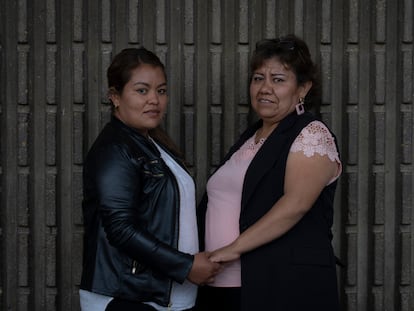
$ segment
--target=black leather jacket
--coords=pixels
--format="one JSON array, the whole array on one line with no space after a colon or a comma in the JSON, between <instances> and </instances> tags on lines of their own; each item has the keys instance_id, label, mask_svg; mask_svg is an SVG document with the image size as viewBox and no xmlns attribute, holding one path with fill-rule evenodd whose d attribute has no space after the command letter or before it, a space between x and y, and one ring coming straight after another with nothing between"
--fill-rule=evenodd
<instances>
[{"instance_id":1,"label":"black leather jacket","mask_svg":"<svg viewBox=\"0 0 414 311\"><path fill-rule=\"evenodd\" d=\"M110 121L101 132L88 153L84 166L84 186L83 212L85 229L84 238L83 268L81 288L90 291L105 295L138 301L152 301L167 307L169 302L172 280L183 283L191 269L194 256L177 251L178 242L179 210L180 202L178 186L173 174L161 158L158 149L146 138L114 117Z\"/></svg>"}]
</instances>

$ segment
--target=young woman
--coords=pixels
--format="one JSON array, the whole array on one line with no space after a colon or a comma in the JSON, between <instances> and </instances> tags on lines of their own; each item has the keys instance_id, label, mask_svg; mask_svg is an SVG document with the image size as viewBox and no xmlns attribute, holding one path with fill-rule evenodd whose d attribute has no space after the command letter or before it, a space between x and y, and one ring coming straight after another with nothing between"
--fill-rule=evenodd
<instances>
[{"instance_id":1,"label":"young woman","mask_svg":"<svg viewBox=\"0 0 414 311\"><path fill-rule=\"evenodd\" d=\"M113 115L110 122L105 126L88 152L84 166L84 191L83 210L85 230L84 241L83 270L80 294L81 307L83 311L144 310L190 310L194 306L198 284L209 282L219 270L219 264L209 261L206 253L198 253L197 231L195 209L195 190L194 183L168 136L160 130L159 126L166 111L168 101L166 76L163 65L155 54L143 48L137 49L133 48L121 51L114 59L107 71L110 101L113 105Z\"/></svg>"}]
</instances>

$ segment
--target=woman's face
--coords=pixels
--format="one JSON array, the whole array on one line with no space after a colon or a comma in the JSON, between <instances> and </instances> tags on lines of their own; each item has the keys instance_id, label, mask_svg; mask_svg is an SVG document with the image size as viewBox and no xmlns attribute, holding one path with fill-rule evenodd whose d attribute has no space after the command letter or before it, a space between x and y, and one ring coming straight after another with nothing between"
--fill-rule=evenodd
<instances>
[{"instance_id":1,"label":"woman's face","mask_svg":"<svg viewBox=\"0 0 414 311\"><path fill-rule=\"evenodd\" d=\"M168 98L167 93L167 85L165 76L162 68L147 64L142 64L131 71L131 78L124 87L121 93L111 93L110 97L115 107L115 116L119 118L123 123L140 131L142 134L147 135L149 129L156 128L161 122L166 110Z\"/></svg>"},{"instance_id":2,"label":"woman's face","mask_svg":"<svg viewBox=\"0 0 414 311\"><path fill-rule=\"evenodd\" d=\"M264 61L262 66L256 69L253 73L250 85L250 94L252 107L258 115L264 122L273 123L278 123L285 117L295 110L295 107L301 97L304 98L309 90L312 84L311 82L307 82L303 85L298 85L295 73L283 64L276 58L272 58Z\"/></svg>"}]
</instances>

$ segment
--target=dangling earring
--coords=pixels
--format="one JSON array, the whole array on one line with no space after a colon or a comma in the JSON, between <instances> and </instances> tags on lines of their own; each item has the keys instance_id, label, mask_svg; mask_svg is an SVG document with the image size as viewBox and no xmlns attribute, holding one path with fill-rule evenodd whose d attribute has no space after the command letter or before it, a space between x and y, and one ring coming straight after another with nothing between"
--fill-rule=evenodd
<instances>
[{"instance_id":1,"label":"dangling earring","mask_svg":"<svg viewBox=\"0 0 414 311\"><path fill-rule=\"evenodd\" d=\"M304 98L300 97L299 99L299 103L295 106L297 114L298 115L300 115L304 113L305 112L304 105Z\"/></svg>"}]
</instances>

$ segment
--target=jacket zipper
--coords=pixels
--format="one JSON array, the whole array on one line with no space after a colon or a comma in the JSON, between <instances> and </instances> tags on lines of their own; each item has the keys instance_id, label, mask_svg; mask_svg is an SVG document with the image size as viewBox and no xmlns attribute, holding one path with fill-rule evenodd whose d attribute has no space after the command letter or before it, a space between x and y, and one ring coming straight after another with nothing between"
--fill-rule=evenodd
<instances>
[{"instance_id":1,"label":"jacket zipper","mask_svg":"<svg viewBox=\"0 0 414 311\"><path fill-rule=\"evenodd\" d=\"M180 193L178 182L175 175L173 174L168 166L164 161L163 161L166 168L172 176L173 181L177 190L178 200L178 207L177 205L178 212L176 212L176 221L177 225L175 231L177 238L175 242L176 244L175 246L178 252L178 247L180 235L179 233L180 223L181 198ZM172 306L171 299L171 295L173 282L170 279L169 298L168 311L170 311ZM174 161L178 163L174 157L171 157L175 160Z\"/></svg>"},{"instance_id":2,"label":"jacket zipper","mask_svg":"<svg viewBox=\"0 0 414 311\"><path fill-rule=\"evenodd\" d=\"M162 158L161 154L159 154L159 159L163 162L166 169L169 173L170 177L172 176L172 178L176 188L178 196L178 213L176 213L177 225L175 231L177 238L175 242L176 244L175 246L178 251L179 229L180 223L179 219L180 209L180 203L181 199L180 195L179 186L175 175L173 174L168 166ZM168 296L169 302L167 308L168 310L172 310L171 309L172 304L170 300L171 299L172 283L174 283L170 280L169 284L170 283ZM188 172L188 171L185 166L184 166L165 148L161 148L168 153L175 162L179 165L184 168L184 170ZM133 261L132 274L136 274L137 263L134 259ZM159 152L158 148L154 145L155 150ZM152 160L156 162L160 160ZM151 141L153 142L151 137Z\"/></svg>"},{"instance_id":3,"label":"jacket zipper","mask_svg":"<svg viewBox=\"0 0 414 311\"><path fill-rule=\"evenodd\" d=\"M132 266L132 272L131 270L132 274L135 274L137 269L137 262L134 260L133 259Z\"/></svg>"}]
</instances>

